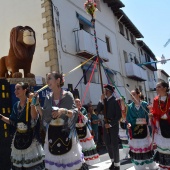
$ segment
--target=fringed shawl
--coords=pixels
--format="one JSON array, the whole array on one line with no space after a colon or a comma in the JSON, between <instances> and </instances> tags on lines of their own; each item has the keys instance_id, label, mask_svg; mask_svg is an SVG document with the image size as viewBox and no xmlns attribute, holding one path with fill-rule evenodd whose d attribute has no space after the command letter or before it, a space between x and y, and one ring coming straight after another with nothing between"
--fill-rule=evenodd
<instances>
[{"instance_id":1,"label":"fringed shawl","mask_svg":"<svg viewBox=\"0 0 170 170\"><path fill-rule=\"evenodd\" d=\"M70 118L64 115L62 115L63 120L64 118L65 123L64 128L69 128L70 132L69 138L70 137L73 135L76 135L76 130L75 126L78 116L78 110L75 105L74 100L72 93L68 91L67 93L66 90L63 96L62 94L62 97L60 101L59 108L64 108L70 110L72 110L73 114L74 115ZM51 93L45 97L44 105L42 109L42 120L49 124L52 119L51 115L52 113L52 108L53 104L52 97L53 93Z\"/></svg>"}]
</instances>

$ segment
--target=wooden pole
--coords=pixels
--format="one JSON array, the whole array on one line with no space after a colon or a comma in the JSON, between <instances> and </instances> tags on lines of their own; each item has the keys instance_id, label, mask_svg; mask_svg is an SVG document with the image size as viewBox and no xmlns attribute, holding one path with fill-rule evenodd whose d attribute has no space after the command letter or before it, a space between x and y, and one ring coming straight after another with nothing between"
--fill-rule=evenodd
<instances>
[{"instance_id":1,"label":"wooden pole","mask_svg":"<svg viewBox=\"0 0 170 170\"><path fill-rule=\"evenodd\" d=\"M100 79L101 88L102 94L104 94L103 83L102 77L101 70L100 62L101 60L99 56L98 46L96 33L95 26L95 20L93 16L92 15L92 20L91 21L94 31L94 36L96 49L96 53L98 60L99 75ZM106 123L108 123L108 120L106 116L106 104L104 99L103 103L104 107L104 118ZM109 133L109 129L106 129L107 133ZM110 138L110 135L109 136Z\"/></svg>"}]
</instances>

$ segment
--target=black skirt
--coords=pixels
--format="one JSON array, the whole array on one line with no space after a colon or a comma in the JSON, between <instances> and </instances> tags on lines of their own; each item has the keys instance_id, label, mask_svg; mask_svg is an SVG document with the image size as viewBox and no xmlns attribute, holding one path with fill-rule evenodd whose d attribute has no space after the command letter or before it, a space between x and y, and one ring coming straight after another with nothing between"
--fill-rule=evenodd
<instances>
[{"instance_id":1,"label":"black skirt","mask_svg":"<svg viewBox=\"0 0 170 170\"><path fill-rule=\"evenodd\" d=\"M157 151L154 156L154 161L155 161L160 164L166 166L170 166L170 154L164 154Z\"/></svg>"},{"instance_id":2,"label":"black skirt","mask_svg":"<svg viewBox=\"0 0 170 170\"><path fill-rule=\"evenodd\" d=\"M131 151L130 150L129 154L131 158L131 159L140 160L144 160L151 159L153 156L154 152L152 151L151 151L144 153L135 153Z\"/></svg>"}]
</instances>

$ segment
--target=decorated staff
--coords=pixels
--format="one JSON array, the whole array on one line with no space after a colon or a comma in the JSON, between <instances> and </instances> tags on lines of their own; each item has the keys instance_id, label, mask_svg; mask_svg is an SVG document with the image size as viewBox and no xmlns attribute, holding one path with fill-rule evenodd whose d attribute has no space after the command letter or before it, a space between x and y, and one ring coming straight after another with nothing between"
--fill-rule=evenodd
<instances>
[{"instance_id":1,"label":"decorated staff","mask_svg":"<svg viewBox=\"0 0 170 170\"><path fill-rule=\"evenodd\" d=\"M97 10L97 6L95 2L91 0L87 0L84 5L86 12L91 15L92 19L91 20L92 26L93 24L94 34L94 38L96 50L96 52L98 60L98 65L100 80L102 94L104 94L103 83L101 71L101 67L100 65L102 61L99 56L99 54L97 40L95 25L95 13ZM106 111L106 107L104 102L104 108L103 112L104 112L105 121L108 122L108 121L105 115ZM107 131L108 133L108 128Z\"/></svg>"}]
</instances>

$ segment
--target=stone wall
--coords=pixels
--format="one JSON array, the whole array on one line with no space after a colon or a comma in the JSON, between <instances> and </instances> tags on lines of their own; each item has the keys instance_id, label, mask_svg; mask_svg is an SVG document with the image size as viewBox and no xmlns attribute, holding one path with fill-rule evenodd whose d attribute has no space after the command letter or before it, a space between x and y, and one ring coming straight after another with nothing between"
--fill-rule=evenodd
<instances>
[{"instance_id":1,"label":"stone wall","mask_svg":"<svg viewBox=\"0 0 170 170\"><path fill-rule=\"evenodd\" d=\"M46 28L47 31L43 36L44 41L46 39L48 44L44 49L44 51L48 51L49 53L49 61L48 61L45 63L46 67L50 67L51 72L52 71L56 71L59 72L59 68L58 57L57 49L56 38L54 25L53 14L53 9L52 5L51 0L44 0L41 7L45 9L45 12L42 13L42 18L45 18L46 20L47 21L43 24L43 28Z\"/></svg>"}]
</instances>

